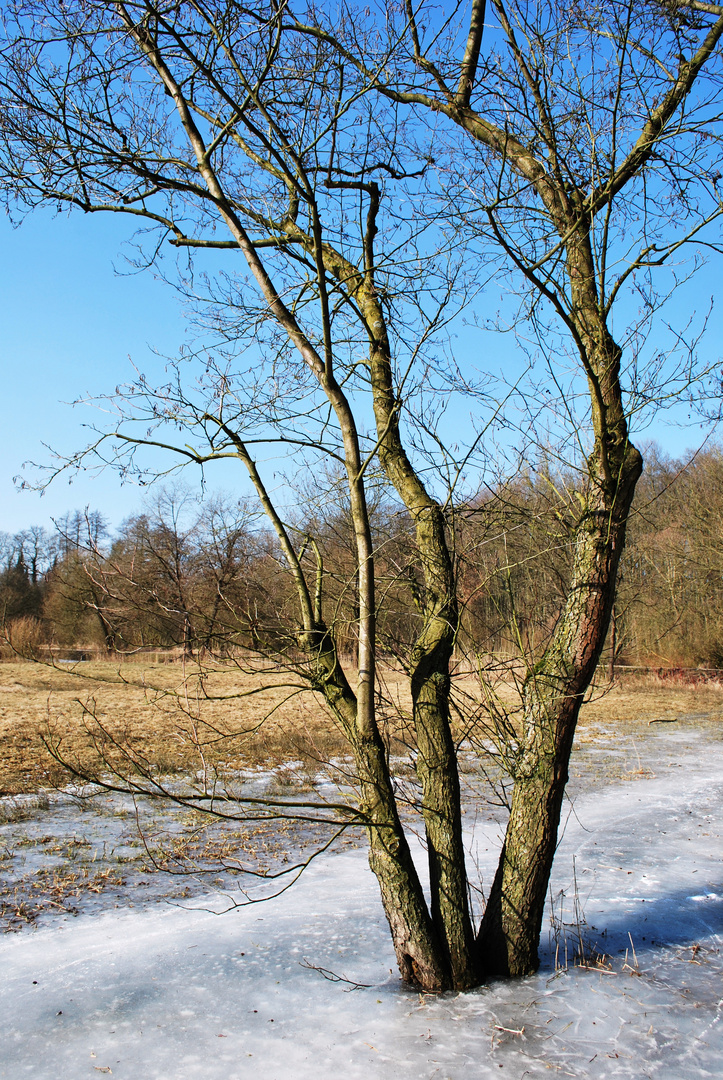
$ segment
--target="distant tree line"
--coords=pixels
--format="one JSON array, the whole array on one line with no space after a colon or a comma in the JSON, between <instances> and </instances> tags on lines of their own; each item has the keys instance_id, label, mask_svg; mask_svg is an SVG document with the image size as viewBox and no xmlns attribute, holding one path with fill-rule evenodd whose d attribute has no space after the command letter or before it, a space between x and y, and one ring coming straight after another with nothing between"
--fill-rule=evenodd
<instances>
[{"instance_id":1,"label":"distant tree line","mask_svg":"<svg viewBox=\"0 0 723 1080\"><path fill-rule=\"evenodd\" d=\"M73 511L56 521L54 531L35 526L14 535L0 532L0 617L6 657L52 646L123 654L150 648L175 649L189 656L245 648L282 658L296 647L294 582L275 537L246 503L218 496L200 501L181 488L163 489L112 535L99 512ZM653 447L636 495L604 664L723 667L723 448L713 445L686 461L670 459ZM474 502L450 509L447 516L462 601L457 654L485 663L533 654L551 634L568 591L573 547L574 477L542 464L506 484L480 493ZM347 655L355 656L358 603L352 517L340 482L338 501L305 496L306 513L292 524L333 614L336 634ZM418 629L418 597L423 585L408 514L383 491L372 505L381 635L388 657L403 656Z\"/></svg>"}]
</instances>

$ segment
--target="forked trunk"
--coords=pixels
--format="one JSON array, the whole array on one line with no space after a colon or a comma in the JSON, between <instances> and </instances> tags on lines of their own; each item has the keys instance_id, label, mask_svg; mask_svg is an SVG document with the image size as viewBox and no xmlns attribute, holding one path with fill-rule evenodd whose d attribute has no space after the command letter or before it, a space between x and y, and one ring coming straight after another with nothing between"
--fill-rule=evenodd
<instances>
[{"instance_id":1,"label":"forked trunk","mask_svg":"<svg viewBox=\"0 0 723 1080\"><path fill-rule=\"evenodd\" d=\"M406 982L427 991L439 991L452 988L446 959L432 921L404 831L398 816L386 770L384 749L380 746L366 749L365 761L376 763L379 773L377 781L362 785L364 807L374 822L368 829L370 867L377 878L401 977Z\"/></svg>"},{"instance_id":2,"label":"forked trunk","mask_svg":"<svg viewBox=\"0 0 723 1080\"><path fill-rule=\"evenodd\" d=\"M434 992L454 988L445 952L432 920L399 814L388 764L387 752L377 727L360 731L357 713L357 700L340 665L332 635L322 626L313 633L305 636L302 644L316 656L317 671L316 688L322 692L344 731L353 753L361 794L359 809L364 814L369 842L369 864L377 879L401 975L404 981L421 989Z\"/></svg>"},{"instance_id":3,"label":"forked trunk","mask_svg":"<svg viewBox=\"0 0 723 1080\"><path fill-rule=\"evenodd\" d=\"M373 280L373 255L369 246L367 276L359 280L355 296L365 316L370 335L370 366L381 465L413 519L419 564L424 579L415 587L415 600L421 616L421 628L412 650L411 688L417 749L416 770L420 782L430 878L431 922L445 976L445 988L463 990L479 984L469 905L456 751L449 721L450 661L459 621L455 577L442 509L430 495L412 465L403 446L399 426L398 402L393 380L390 348L383 311ZM371 246L375 229L368 234Z\"/></svg>"}]
</instances>

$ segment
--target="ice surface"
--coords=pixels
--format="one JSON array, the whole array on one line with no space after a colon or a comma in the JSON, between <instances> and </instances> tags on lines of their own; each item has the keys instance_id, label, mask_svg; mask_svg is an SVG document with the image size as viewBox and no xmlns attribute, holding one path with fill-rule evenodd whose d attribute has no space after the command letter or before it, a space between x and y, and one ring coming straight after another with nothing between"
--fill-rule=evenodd
<instances>
[{"instance_id":1,"label":"ice surface","mask_svg":"<svg viewBox=\"0 0 723 1080\"><path fill-rule=\"evenodd\" d=\"M720 1076L723 1057L723 989L721 949L723 933L723 747L711 725L652 734L636 748L644 763L635 779L582 793L569 806L551 886L552 906L567 927L543 929L543 964L537 976L514 983L497 982L467 995L422 996L400 986L375 884L361 850L332 855L312 865L297 885L277 899L222 915L170 906L106 911L4 937L0 944L0 1077L10 1080L84 1080L106 1074L125 1080L337 1080L516 1078L554 1075L673 1080ZM554 960L574 951L575 890L586 920L584 947L611 954L613 970L555 969ZM497 856L499 826L489 822L477 826L471 841L485 881L490 881ZM326 980L304 962L370 985L362 990Z\"/></svg>"}]
</instances>

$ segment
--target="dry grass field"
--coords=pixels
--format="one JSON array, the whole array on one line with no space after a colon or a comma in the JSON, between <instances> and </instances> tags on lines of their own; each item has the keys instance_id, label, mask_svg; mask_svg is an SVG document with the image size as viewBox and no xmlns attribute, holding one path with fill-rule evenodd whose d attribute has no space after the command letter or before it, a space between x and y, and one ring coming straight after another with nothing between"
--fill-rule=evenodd
<instances>
[{"instance_id":1,"label":"dry grass field","mask_svg":"<svg viewBox=\"0 0 723 1080\"><path fill-rule=\"evenodd\" d=\"M348 750L322 702L292 675L269 669L227 666L208 671L177 661L152 663L93 661L55 667L31 662L0 662L0 796L0 930L19 930L35 922L109 907L166 900L181 901L208 888L233 889L239 867L260 874L294 865L326 842L329 831L292 820L215 822L188 808L159 803L138 805L119 795L77 801L62 792L71 778L43 745L49 739L67 759L83 762L107 775L105 759L130 772L134 760L152 774L188 776L210 767L210 776L250 768L269 793L282 796L309 791L330 773L318 764L344 761ZM652 775L647 733L666 731L662 721L682 720L681 729L723 719L723 687L712 683L686 684L681 680L627 675L611 689L595 691L583 709L570 774L569 793ZM466 752L459 760L467 805L477 807L482 797L487 815L498 814L499 765ZM387 668L382 670L383 709L395 754L403 752L410 705L406 680ZM457 698L478 703L481 690L473 677L460 675L456 680ZM501 706L514 703L511 684L502 678L496 690ZM351 829L336 846L364 843L359 831Z\"/></svg>"},{"instance_id":2,"label":"dry grass field","mask_svg":"<svg viewBox=\"0 0 723 1080\"><path fill-rule=\"evenodd\" d=\"M195 665L177 663L140 664L98 661L53 667L39 663L13 662L0 664L0 795L26 793L64 783L66 774L45 749L44 741L51 737L65 757L87 759L93 756L93 741L105 734L106 748L112 750L114 742L128 747L169 774L199 768L199 763L216 764L223 761L230 769L263 762L273 764L315 753L323 757L342 751L343 743L316 698L291 674L259 671L252 673L232 667L202 673Z\"/></svg>"},{"instance_id":3,"label":"dry grass field","mask_svg":"<svg viewBox=\"0 0 723 1080\"><path fill-rule=\"evenodd\" d=\"M122 745L165 772L188 772L204 763L233 769L262 764L279 767L289 761L323 761L344 756L345 745L323 705L294 675L268 670L242 670L234 665L202 672L192 664L97 661L52 667L32 662L0 662L0 795L30 793L67 783L67 776L42 743L51 736L65 756L87 760L95 755L92 739L102 737L107 753L122 754ZM650 676L626 676L611 689L595 691L582 711L578 744L593 740L601 726L608 728L670 720L685 714L723 718L723 688L716 684L688 685ZM384 691L402 720L409 707L403 680L387 670ZM474 682L468 678L465 690L474 696Z\"/></svg>"}]
</instances>

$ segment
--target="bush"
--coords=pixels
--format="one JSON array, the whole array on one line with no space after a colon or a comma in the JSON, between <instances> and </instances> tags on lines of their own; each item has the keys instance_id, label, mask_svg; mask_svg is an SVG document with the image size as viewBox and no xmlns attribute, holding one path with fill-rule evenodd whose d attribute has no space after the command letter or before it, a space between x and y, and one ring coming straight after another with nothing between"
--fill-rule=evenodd
<instances>
[{"instance_id":1,"label":"bush","mask_svg":"<svg viewBox=\"0 0 723 1080\"><path fill-rule=\"evenodd\" d=\"M0 649L0 658L5 659L13 659L20 657L35 658L45 639L43 626L40 620L32 616L21 616L8 621L3 628Z\"/></svg>"}]
</instances>

